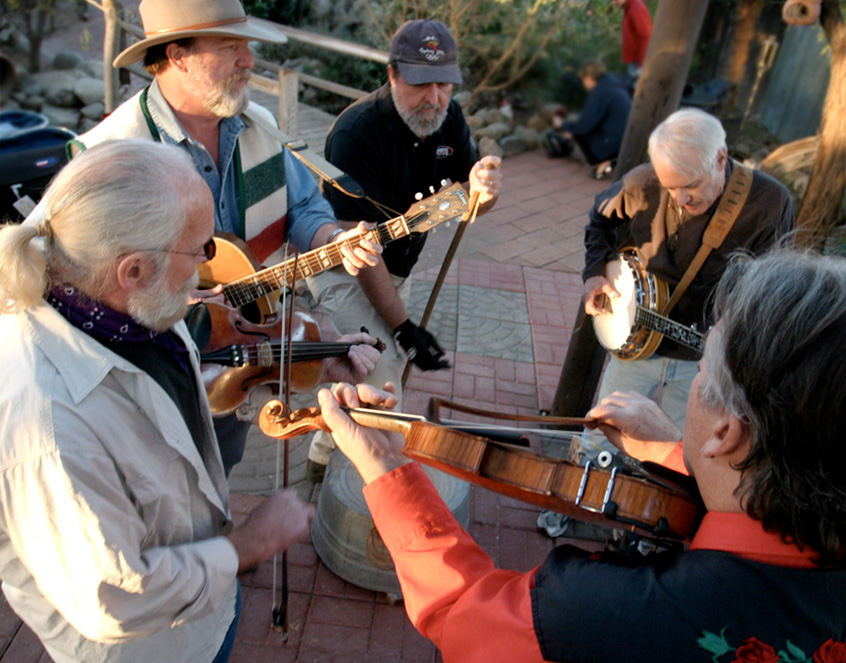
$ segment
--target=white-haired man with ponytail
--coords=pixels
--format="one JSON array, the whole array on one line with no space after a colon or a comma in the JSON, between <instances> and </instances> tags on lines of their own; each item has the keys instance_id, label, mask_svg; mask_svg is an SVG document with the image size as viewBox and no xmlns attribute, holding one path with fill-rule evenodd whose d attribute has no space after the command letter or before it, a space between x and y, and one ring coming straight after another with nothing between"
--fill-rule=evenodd
<instances>
[{"instance_id":1,"label":"white-haired man with ponytail","mask_svg":"<svg viewBox=\"0 0 846 663\"><path fill-rule=\"evenodd\" d=\"M312 509L287 490L275 494L243 524L233 528L226 480L199 371L199 355L182 320L196 277L196 265L214 255L212 195L183 150L147 141L130 139L103 143L77 157L56 176L32 219L0 229L0 427L0 577L8 603L40 639L56 663L113 661L224 662L230 652L241 604L237 574L307 537Z\"/></svg>"}]
</instances>

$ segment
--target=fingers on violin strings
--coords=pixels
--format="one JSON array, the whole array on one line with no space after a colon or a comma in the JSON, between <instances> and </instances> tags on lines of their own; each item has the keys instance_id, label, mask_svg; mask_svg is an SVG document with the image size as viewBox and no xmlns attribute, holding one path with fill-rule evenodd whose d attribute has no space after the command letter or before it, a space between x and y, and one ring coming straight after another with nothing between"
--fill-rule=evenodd
<instances>
[{"instance_id":1,"label":"fingers on violin strings","mask_svg":"<svg viewBox=\"0 0 846 663\"><path fill-rule=\"evenodd\" d=\"M378 407L388 409L393 408L398 402L392 390L379 390L368 384L363 383L357 385L358 393L360 400L372 407ZM389 384L393 388L392 383L386 383L386 388Z\"/></svg>"},{"instance_id":2,"label":"fingers on violin strings","mask_svg":"<svg viewBox=\"0 0 846 663\"><path fill-rule=\"evenodd\" d=\"M343 382L334 384L331 390L333 394L340 403L352 407L359 407L360 405L358 394L354 386Z\"/></svg>"}]
</instances>

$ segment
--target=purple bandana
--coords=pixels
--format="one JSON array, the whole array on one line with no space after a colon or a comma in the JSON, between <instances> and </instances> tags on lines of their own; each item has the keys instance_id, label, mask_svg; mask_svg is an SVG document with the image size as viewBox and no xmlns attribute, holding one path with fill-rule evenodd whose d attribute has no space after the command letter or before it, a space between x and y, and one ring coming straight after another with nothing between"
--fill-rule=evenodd
<instances>
[{"instance_id":1,"label":"purple bandana","mask_svg":"<svg viewBox=\"0 0 846 663\"><path fill-rule=\"evenodd\" d=\"M135 322L131 317L109 308L89 298L72 285L65 283L58 283L53 285L47 296L47 302L74 326L98 341L109 343L138 343L151 341L169 352L183 371L189 372L189 352L172 334L155 332Z\"/></svg>"}]
</instances>

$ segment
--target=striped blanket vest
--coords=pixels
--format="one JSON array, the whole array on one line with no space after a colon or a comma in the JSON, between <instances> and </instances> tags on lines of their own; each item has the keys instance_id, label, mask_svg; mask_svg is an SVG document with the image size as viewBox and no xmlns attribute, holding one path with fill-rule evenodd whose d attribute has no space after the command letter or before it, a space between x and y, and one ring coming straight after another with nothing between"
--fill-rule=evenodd
<instances>
[{"instance_id":1,"label":"striped blanket vest","mask_svg":"<svg viewBox=\"0 0 846 663\"><path fill-rule=\"evenodd\" d=\"M285 237L287 214L287 183L283 149L279 142L246 119L242 118L247 126L238 138L235 153L236 186L239 193L241 226L241 238L245 240L261 264L270 265L280 263L284 258L282 249ZM69 156L109 139L136 138L160 140L159 134L149 114L146 104L146 88L122 104L99 124L71 141L68 146ZM275 125L275 119L269 111L251 102L252 111L262 115Z\"/></svg>"}]
</instances>

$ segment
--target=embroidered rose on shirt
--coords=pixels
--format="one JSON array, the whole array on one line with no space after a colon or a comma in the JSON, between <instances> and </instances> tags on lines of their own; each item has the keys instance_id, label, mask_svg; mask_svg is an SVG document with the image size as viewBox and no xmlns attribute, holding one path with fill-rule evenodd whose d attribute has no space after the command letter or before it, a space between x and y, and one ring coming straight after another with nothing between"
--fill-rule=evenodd
<instances>
[{"instance_id":1,"label":"embroidered rose on shirt","mask_svg":"<svg viewBox=\"0 0 846 663\"><path fill-rule=\"evenodd\" d=\"M718 663L725 661L729 663L846 663L846 643L829 638L810 656L788 640L783 650L778 650L755 637L749 637L736 647L727 641L724 635L727 626L719 634L703 631L697 643L701 648L713 654L713 662ZM729 654L733 655L732 659L728 659Z\"/></svg>"}]
</instances>

